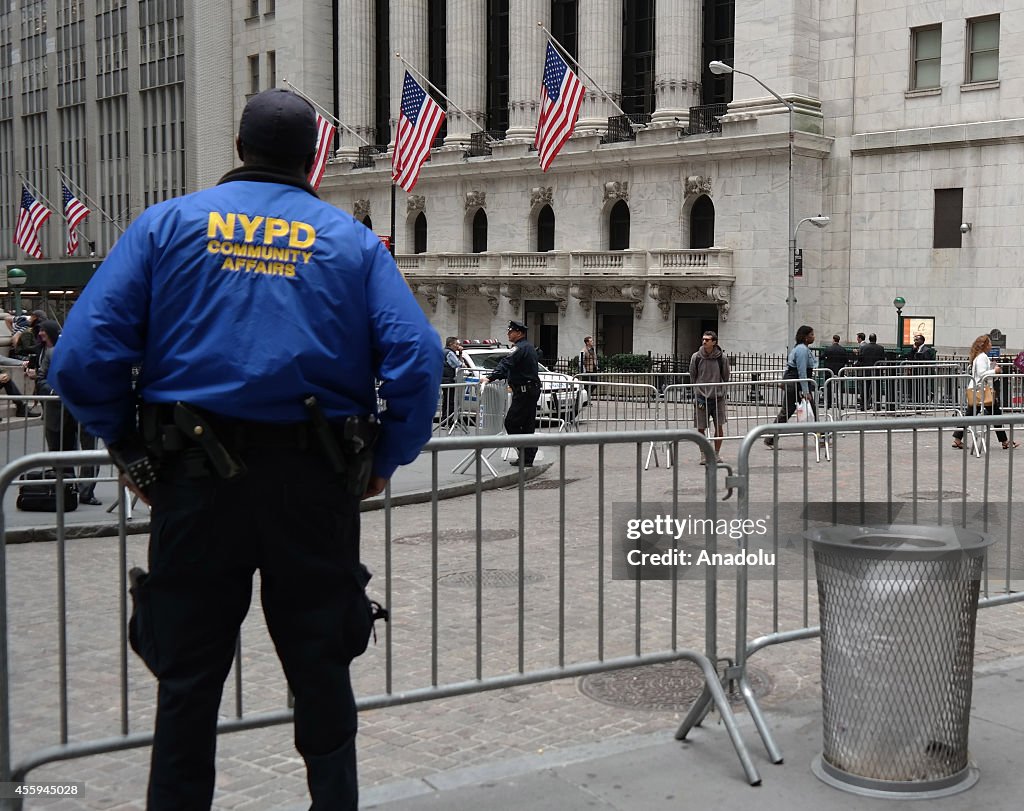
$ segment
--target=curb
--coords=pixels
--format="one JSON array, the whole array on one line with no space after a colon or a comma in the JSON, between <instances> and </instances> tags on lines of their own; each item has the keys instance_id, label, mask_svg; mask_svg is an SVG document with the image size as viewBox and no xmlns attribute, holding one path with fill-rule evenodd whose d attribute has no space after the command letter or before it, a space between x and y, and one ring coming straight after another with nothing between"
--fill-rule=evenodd
<instances>
[{"instance_id":1,"label":"curb","mask_svg":"<svg viewBox=\"0 0 1024 811\"><path fill-rule=\"evenodd\" d=\"M118 536L119 526L117 521L103 523L77 524L64 525L64 536L65 540ZM14 528L5 531L6 544L15 544L57 541L57 529L51 526ZM392 495L389 505L396 507L430 502L434 495L434 490L421 490ZM477 492L476 480L442 486L436 491L439 499L455 498ZM484 491L517 485L520 480L519 470L480 481L480 489ZM539 477L553 466L554 462L541 462L532 468L523 468L523 481L527 482ZM126 535L147 534L150 528L149 519L141 521L126 521ZM384 496L376 496L360 503L360 513L385 508Z\"/></svg>"}]
</instances>

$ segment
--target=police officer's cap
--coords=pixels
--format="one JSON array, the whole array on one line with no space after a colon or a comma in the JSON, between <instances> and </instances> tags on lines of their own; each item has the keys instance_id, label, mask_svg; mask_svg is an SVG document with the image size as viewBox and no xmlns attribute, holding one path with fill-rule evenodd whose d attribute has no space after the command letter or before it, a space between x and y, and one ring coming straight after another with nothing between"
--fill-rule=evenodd
<instances>
[{"instance_id":1,"label":"police officer's cap","mask_svg":"<svg viewBox=\"0 0 1024 811\"><path fill-rule=\"evenodd\" d=\"M312 106L300 96L285 89L275 88L258 93L246 104L240 120L238 136L243 145L270 157L304 159L315 151L317 134L316 115Z\"/></svg>"},{"instance_id":2,"label":"police officer's cap","mask_svg":"<svg viewBox=\"0 0 1024 811\"><path fill-rule=\"evenodd\" d=\"M525 325L517 321L509 321L508 327L508 331L518 331L525 334L528 331Z\"/></svg>"}]
</instances>

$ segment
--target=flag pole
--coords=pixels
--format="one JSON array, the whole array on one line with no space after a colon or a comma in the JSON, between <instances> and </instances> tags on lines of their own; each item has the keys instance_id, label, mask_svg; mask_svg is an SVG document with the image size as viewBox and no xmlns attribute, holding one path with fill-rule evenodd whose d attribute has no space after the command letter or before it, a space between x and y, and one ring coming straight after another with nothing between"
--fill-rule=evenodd
<instances>
[{"instance_id":1,"label":"flag pole","mask_svg":"<svg viewBox=\"0 0 1024 811\"><path fill-rule=\"evenodd\" d=\"M287 85L298 95L307 101L325 117L337 126L343 129L354 136L366 146L373 146L352 128L344 123L287 79L282 79L283 83Z\"/></svg>"},{"instance_id":2,"label":"flag pole","mask_svg":"<svg viewBox=\"0 0 1024 811\"><path fill-rule=\"evenodd\" d=\"M466 118L466 120L484 134L488 141L493 142L497 142L487 132L484 128L480 125L468 114L457 105L443 92L438 88L423 74L409 63L399 52L395 52L395 56L414 74L446 101L450 108L454 108L458 112Z\"/></svg>"},{"instance_id":3,"label":"flag pole","mask_svg":"<svg viewBox=\"0 0 1024 811\"><path fill-rule=\"evenodd\" d=\"M58 167L53 167L65 183L82 198L92 206L92 209L98 212L106 222L108 222L120 232L123 234L125 229L118 224L103 207L98 204L77 184L65 173Z\"/></svg>"},{"instance_id":4,"label":"flag pole","mask_svg":"<svg viewBox=\"0 0 1024 811\"><path fill-rule=\"evenodd\" d=\"M389 246L390 252L393 260L396 254L395 233L396 207L396 185L393 180L391 187L390 212L391 221L390 223Z\"/></svg>"},{"instance_id":5,"label":"flag pole","mask_svg":"<svg viewBox=\"0 0 1024 811\"><path fill-rule=\"evenodd\" d=\"M16 170L16 174L21 180L24 185L28 187L30 191L34 192L36 198L44 201L51 211L58 210L47 197L18 170Z\"/></svg>"},{"instance_id":6,"label":"flag pole","mask_svg":"<svg viewBox=\"0 0 1024 811\"><path fill-rule=\"evenodd\" d=\"M569 54L542 22L538 21L537 25L548 38L550 43L557 49L564 59L575 64L577 71L589 80L598 93L618 111L622 116L626 118L634 132L640 129L644 129L646 125L637 124L632 121L625 112L616 102L613 97L609 94L585 71L577 60Z\"/></svg>"}]
</instances>

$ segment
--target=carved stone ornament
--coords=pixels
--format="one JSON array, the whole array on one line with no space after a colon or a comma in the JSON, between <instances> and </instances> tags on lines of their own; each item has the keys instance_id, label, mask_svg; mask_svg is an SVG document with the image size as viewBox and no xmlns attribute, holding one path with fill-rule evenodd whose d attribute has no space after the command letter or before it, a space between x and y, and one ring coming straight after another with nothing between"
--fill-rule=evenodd
<instances>
[{"instance_id":1,"label":"carved stone ornament","mask_svg":"<svg viewBox=\"0 0 1024 811\"><path fill-rule=\"evenodd\" d=\"M371 214L371 204L369 199L357 199L353 201L353 215L358 221Z\"/></svg>"},{"instance_id":2,"label":"carved stone ornament","mask_svg":"<svg viewBox=\"0 0 1024 811\"><path fill-rule=\"evenodd\" d=\"M486 205L486 192L477 190L472 190L474 191L467 192L465 198L465 208L467 211L474 208L484 208Z\"/></svg>"},{"instance_id":3,"label":"carved stone ornament","mask_svg":"<svg viewBox=\"0 0 1024 811\"><path fill-rule=\"evenodd\" d=\"M549 285L545 286L545 291L546 295L556 300L560 315L564 316L567 308L569 291L567 285Z\"/></svg>"},{"instance_id":4,"label":"carved stone ornament","mask_svg":"<svg viewBox=\"0 0 1024 811\"><path fill-rule=\"evenodd\" d=\"M423 211L425 206L425 195L410 195L407 200L407 214L413 214Z\"/></svg>"},{"instance_id":5,"label":"carved stone ornament","mask_svg":"<svg viewBox=\"0 0 1024 811\"><path fill-rule=\"evenodd\" d=\"M686 178L686 194L691 195L712 194L712 178L708 176L693 175Z\"/></svg>"},{"instance_id":6,"label":"carved stone ornament","mask_svg":"<svg viewBox=\"0 0 1024 811\"><path fill-rule=\"evenodd\" d=\"M479 294L485 297L492 312L496 317L499 307L499 297L501 294L501 286L492 284L481 284L478 288Z\"/></svg>"},{"instance_id":7,"label":"carved stone ornament","mask_svg":"<svg viewBox=\"0 0 1024 811\"><path fill-rule=\"evenodd\" d=\"M579 301L581 307L586 315L590 315L593 303L594 295L593 287L589 285L583 285L575 284L570 287L570 292L571 296Z\"/></svg>"},{"instance_id":8,"label":"carved stone ornament","mask_svg":"<svg viewBox=\"0 0 1024 811\"><path fill-rule=\"evenodd\" d=\"M438 294L446 298L451 314L456 315L458 304L460 288L456 284L450 283L442 283L437 285L437 290Z\"/></svg>"},{"instance_id":9,"label":"carved stone ornament","mask_svg":"<svg viewBox=\"0 0 1024 811\"><path fill-rule=\"evenodd\" d=\"M657 304L662 314L663 320L670 320L673 303L698 303L703 304L712 303L718 306L721 321L727 321L730 308L731 287L720 285L704 288L687 286L683 287L662 283L650 283L648 287L648 294Z\"/></svg>"},{"instance_id":10,"label":"carved stone ornament","mask_svg":"<svg viewBox=\"0 0 1024 811\"><path fill-rule=\"evenodd\" d=\"M645 285L640 285L627 285L621 288L621 293L622 297L631 303L634 311L634 317L639 320L642 316L644 308Z\"/></svg>"},{"instance_id":11,"label":"carved stone ornament","mask_svg":"<svg viewBox=\"0 0 1024 811\"><path fill-rule=\"evenodd\" d=\"M629 201L629 185L628 181L612 181L604 183L604 201L618 200Z\"/></svg>"},{"instance_id":12,"label":"carved stone ornament","mask_svg":"<svg viewBox=\"0 0 1024 811\"><path fill-rule=\"evenodd\" d=\"M531 209L545 204L550 205L553 199L553 187L535 187L531 189L530 198Z\"/></svg>"},{"instance_id":13,"label":"carved stone ornament","mask_svg":"<svg viewBox=\"0 0 1024 811\"><path fill-rule=\"evenodd\" d=\"M427 301L432 313L436 313L437 309L437 299L438 285L435 283L423 283L417 285L413 288L415 293L423 296Z\"/></svg>"},{"instance_id":14,"label":"carved stone ornament","mask_svg":"<svg viewBox=\"0 0 1024 811\"><path fill-rule=\"evenodd\" d=\"M500 285L500 295L509 301L511 307L514 315L519 315L522 298L522 291L520 285L504 283Z\"/></svg>"}]
</instances>

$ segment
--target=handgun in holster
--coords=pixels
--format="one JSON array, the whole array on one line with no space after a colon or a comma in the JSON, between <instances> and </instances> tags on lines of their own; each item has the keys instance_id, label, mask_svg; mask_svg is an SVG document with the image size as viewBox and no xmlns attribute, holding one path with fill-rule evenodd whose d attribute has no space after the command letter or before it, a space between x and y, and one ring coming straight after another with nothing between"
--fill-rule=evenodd
<instances>
[{"instance_id":1,"label":"handgun in holster","mask_svg":"<svg viewBox=\"0 0 1024 811\"><path fill-rule=\"evenodd\" d=\"M315 397L311 395L304 401L314 432L327 459L333 470L347 478L347 492L352 495L360 496L364 494L372 472L373 456L373 447L376 441L379 427L375 416L362 417L351 415L339 426L333 425L327 420ZM341 433L340 440L338 434L339 428Z\"/></svg>"}]
</instances>

